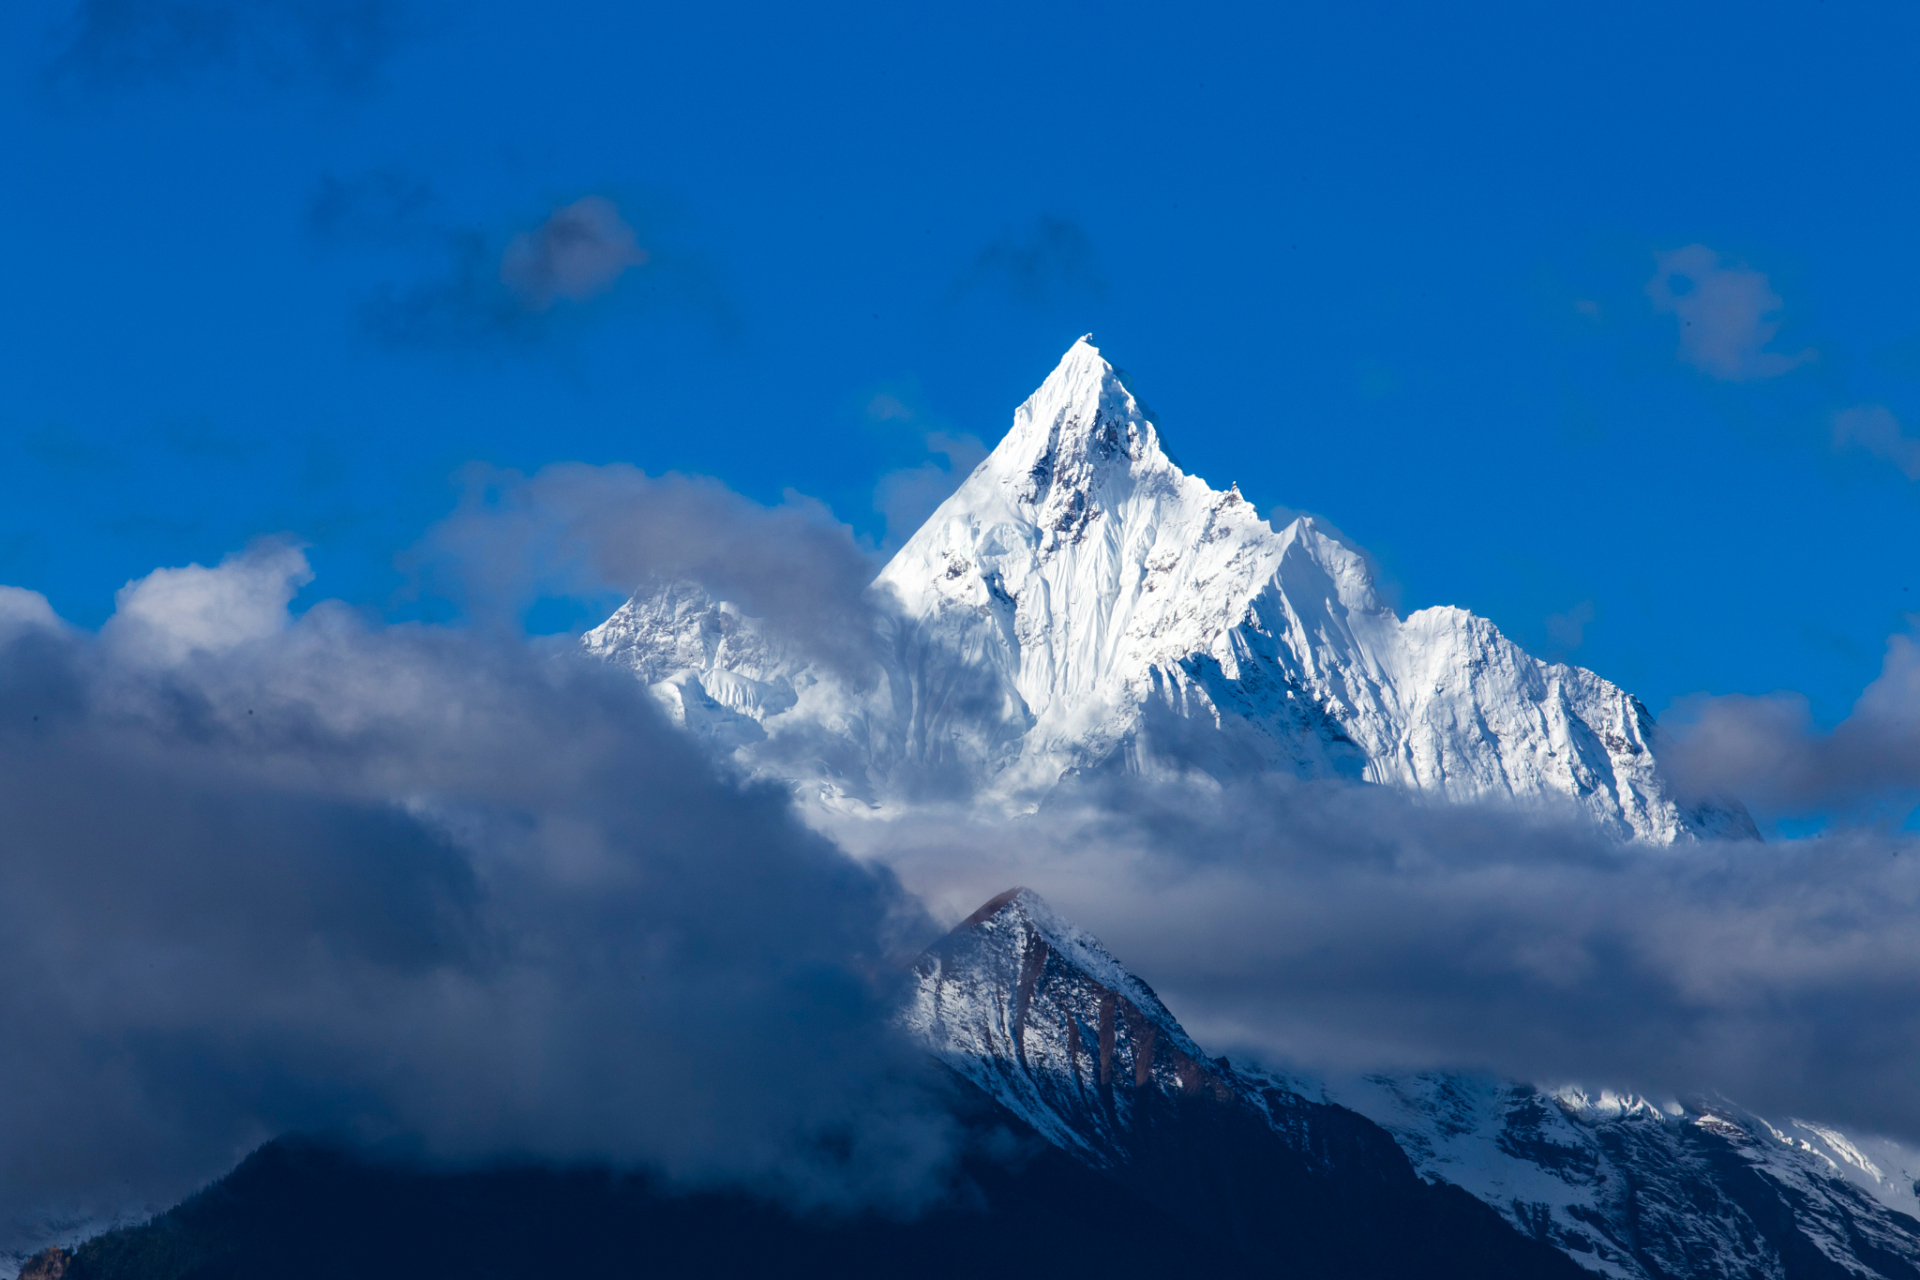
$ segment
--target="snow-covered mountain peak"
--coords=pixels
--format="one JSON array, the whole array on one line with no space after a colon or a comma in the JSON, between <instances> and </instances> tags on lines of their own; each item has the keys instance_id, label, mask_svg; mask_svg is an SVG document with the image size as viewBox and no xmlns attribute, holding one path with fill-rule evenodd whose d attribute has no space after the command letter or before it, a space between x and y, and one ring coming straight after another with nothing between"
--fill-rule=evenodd
<instances>
[{"instance_id":1,"label":"snow-covered mountain peak","mask_svg":"<svg viewBox=\"0 0 1920 1280\"><path fill-rule=\"evenodd\" d=\"M1380 594L1367 555L1321 520L1302 516L1278 531L1240 494L1180 470L1114 367L1083 337L1019 409L1006 436L877 575L879 670L858 685L807 662L751 617L681 586L644 593L584 639L589 650L634 666L679 721L752 769L785 779L850 812L885 811L928 796L1003 811L1030 811L1066 776L1109 768L1153 777L1233 777L1268 771L1396 785L1453 800L1569 801L1617 836L1665 841L1705 834L1753 834L1751 821L1736 808L1678 805L1656 764L1653 720L1636 700L1592 672L1531 659L1489 622L1458 608L1430 608L1402 618Z\"/></svg>"},{"instance_id":2,"label":"snow-covered mountain peak","mask_svg":"<svg viewBox=\"0 0 1920 1280\"><path fill-rule=\"evenodd\" d=\"M899 553L880 579L898 588L914 586L913 571L951 551L966 530L952 527L957 520L970 528L1012 526L1025 532L1042 558L1099 534L1142 484L1171 493L1185 478L1164 454L1156 430L1112 366L1086 336L1077 341L1041 385L1015 412L1012 426L999 444Z\"/></svg>"}]
</instances>

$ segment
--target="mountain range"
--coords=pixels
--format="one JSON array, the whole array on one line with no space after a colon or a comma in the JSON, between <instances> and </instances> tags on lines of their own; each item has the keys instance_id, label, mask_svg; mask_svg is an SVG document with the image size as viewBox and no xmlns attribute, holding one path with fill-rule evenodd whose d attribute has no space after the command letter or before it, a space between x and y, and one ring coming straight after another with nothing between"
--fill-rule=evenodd
<instances>
[{"instance_id":1,"label":"mountain range","mask_svg":"<svg viewBox=\"0 0 1920 1280\"><path fill-rule=\"evenodd\" d=\"M267 1144L216 1185L159 1217L32 1260L32 1280L222 1280L245 1277L816 1272L972 1277L1003 1264L1130 1277L1193 1269L1316 1280L1406 1276L1618 1280L1920 1280L1920 1153L1809 1121L1762 1117L1722 1098L1661 1099L1453 1072L1315 1078L1207 1054L1144 980L1030 890L1006 891L918 955L899 1022L938 1066L936 1096L961 1138L949 1194L920 1217L802 1215L744 1190L685 1192L641 1173L510 1164L451 1173L294 1136ZM1663 736L1640 701L1593 672L1531 658L1488 621L1455 607L1396 612L1365 553L1320 518L1267 519L1232 485L1222 492L1180 469L1120 374L1083 338L1016 413L1009 433L875 576L849 642L825 647L689 580L652 581L583 641L586 653L630 668L681 727L710 750L836 817L885 819L937 806L1016 824L1075 777L1230 780L1271 773L1401 789L1443 801L1560 807L1630 844L1758 837L1738 803L1680 795L1662 769Z\"/></svg>"}]
</instances>

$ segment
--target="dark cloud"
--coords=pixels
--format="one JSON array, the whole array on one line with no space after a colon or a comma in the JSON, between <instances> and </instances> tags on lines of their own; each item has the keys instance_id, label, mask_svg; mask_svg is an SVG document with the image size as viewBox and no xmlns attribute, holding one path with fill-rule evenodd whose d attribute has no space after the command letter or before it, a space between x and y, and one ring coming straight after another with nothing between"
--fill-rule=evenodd
<instances>
[{"instance_id":1,"label":"dark cloud","mask_svg":"<svg viewBox=\"0 0 1920 1280\"><path fill-rule=\"evenodd\" d=\"M387 58L401 28L393 0L80 0L47 71L54 83L87 87L117 87L180 80L214 71L246 73L276 83L311 77L343 88L370 81Z\"/></svg>"},{"instance_id":2,"label":"dark cloud","mask_svg":"<svg viewBox=\"0 0 1920 1280\"><path fill-rule=\"evenodd\" d=\"M499 278L527 310L544 311L560 298L580 302L606 292L629 269L647 263L649 255L639 247L634 229L622 220L612 202L591 194L554 211L541 225L514 237L502 255Z\"/></svg>"},{"instance_id":3,"label":"dark cloud","mask_svg":"<svg viewBox=\"0 0 1920 1280\"><path fill-rule=\"evenodd\" d=\"M1817 841L1705 843L1660 849L1605 840L1571 815L1429 804L1386 788L1268 778L1223 789L1090 780L1017 823L845 821L834 830L845 846L886 861L932 906L953 917L1009 884L1028 884L1106 943L1157 990L1208 1047L1325 1072L1435 1067L1486 1069L1550 1085L1573 1082L1671 1097L1717 1090L1750 1106L1909 1139L1920 1137L1920 1103L1908 1079L1920 1051L1920 840L1858 832Z\"/></svg>"},{"instance_id":4,"label":"dark cloud","mask_svg":"<svg viewBox=\"0 0 1920 1280\"><path fill-rule=\"evenodd\" d=\"M725 778L697 759L629 676L521 644L430 627L373 625L332 604L290 619L285 604L309 573L297 548L268 541L218 566L165 570L129 586L98 636L63 628L32 592L0 591L0 1051L0 1222L170 1202L270 1134L298 1128L405 1146L439 1161L515 1156L644 1164L686 1181L737 1180L809 1203L909 1203L929 1188L944 1156L943 1128L918 1108L914 1062L887 1029L901 972L884 960L924 923L887 872L857 864L797 822L782 794Z\"/></svg>"},{"instance_id":5,"label":"dark cloud","mask_svg":"<svg viewBox=\"0 0 1920 1280\"><path fill-rule=\"evenodd\" d=\"M779 506L763 507L711 480L670 474L656 478L627 465L596 466L553 464L529 477L514 471L472 468L456 512L435 526L408 560L429 587L457 595L484 616L511 620L540 595L608 592L623 597L647 582L691 580L767 622L771 631L850 676L862 677L872 656L873 604L866 591L876 569L848 529L823 506L793 493Z\"/></svg>"},{"instance_id":6,"label":"dark cloud","mask_svg":"<svg viewBox=\"0 0 1920 1280\"><path fill-rule=\"evenodd\" d=\"M125 588L98 636L63 628L32 592L0 592L0 1024L0 1144L0 1214L168 1200L274 1131L320 1128L456 1161L500 1154L645 1163L687 1180L740 1179L805 1200L911 1199L937 1185L946 1139L911 1087L913 1055L886 1031L899 973L883 958L928 929L910 889L955 919L1009 884L1031 884L1148 978L1207 1045L1326 1069L1457 1066L1662 1095L1717 1089L1754 1107L1916 1138L1920 1112L1906 1078L1920 1051L1920 847L1912 837L1849 827L1820 840L1649 848L1603 840L1570 814L1430 804L1388 789L1263 778L1223 788L1088 776L1018 821L937 815L831 820L838 845L802 826L782 795L724 776L696 758L628 675L478 628L374 625L333 604L288 616L309 569L296 546L268 540L218 566L161 570ZM532 475L476 471L460 507L419 548L419 574L485 617L552 588L693 577L825 652L859 634L870 566L845 528L803 499L763 508L709 481L564 465ZM1846 725L1822 734L1785 700L1712 700L1677 728L1676 766L1694 787L1855 801L1920 780L1920 646L1902 636Z\"/></svg>"},{"instance_id":7,"label":"dark cloud","mask_svg":"<svg viewBox=\"0 0 1920 1280\"><path fill-rule=\"evenodd\" d=\"M1758 810L1775 812L1847 809L1894 801L1910 805L1920 793L1920 643L1910 634L1891 637L1880 676L1865 690L1847 718L1828 732L1815 728L1806 698L1796 695L1698 697L1684 700L1663 720L1677 740L1669 764L1678 780L1693 791L1738 794Z\"/></svg>"},{"instance_id":8,"label":"dark cloud","mask_svg":"<svg viewBox=\"0 0 1920 1280\"><path fill-rule=\"evenodd\" d=\"M556 209L544 220L501 241L473 228L421 228L414 214L428 197L397 175L322 186L309 221L316 226L382 225L437 244L443 267L405 286L388 286L361 306L361 323L371 335L399 347L480 348L522 345L544 339L580 317L566 315L612 291L629 271L655 260L613 201L592 194ZM726 311L711 277L694 257L674 255L649 267L650 295L664 293L670 302L707 312L724 327Z\"/></svg>"},{"instance_id":9,"label":"dark cloud","mask_svg":"<svg viewBox=\"0 0 1920 1280\"><path fill-rule=\"evenodd\" d=\"M1010 229L983 248L955 282L949 294L949 303L981 290L1000 290L1021 304L1042 308L1058 302L1102 297L1106 285L1091 238L1077 223L1061 217L1041 216L1020 233Z\"/></svg>"}]
</instances>

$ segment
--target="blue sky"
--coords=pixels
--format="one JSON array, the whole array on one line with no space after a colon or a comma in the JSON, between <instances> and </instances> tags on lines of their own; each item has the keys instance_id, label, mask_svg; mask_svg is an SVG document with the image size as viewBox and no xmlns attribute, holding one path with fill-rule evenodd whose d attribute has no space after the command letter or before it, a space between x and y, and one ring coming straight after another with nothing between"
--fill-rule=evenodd
<instances>
[{"instance_id":1,"label":"blue sky","mask_svg":"<svg viewBox=\"0 0 1920 1280\"><path fill-rule=\"evenodd\" d=\"M1801 690L1827 723L1843 715L1916 605L1920 382L1911 12L1841 3L1693 7L1371 6L538 6L410 0L90 0L10 5L0 17L6 307L0 313L0 581L43 591L65 617L97 625L120 585L160 565L212 562L262 533L304 539L319 577L302 600L337 597L386 617L443 616L450 606L410 590L405 554L453 505L467 463L525 469L567 459L706 473L765 503L791 489L825 502L878 550L975 438L989 445L1071 340L1087 331L1128 374L1185 466L1262 504L1321 512L1380 557L1408 608L1449 602L1486 614L1533 651L1590 665L1662 709L1686 694ZM587 625L597 602L550 601L528 618L535 630Z\"/></svg>"}]
</instances>

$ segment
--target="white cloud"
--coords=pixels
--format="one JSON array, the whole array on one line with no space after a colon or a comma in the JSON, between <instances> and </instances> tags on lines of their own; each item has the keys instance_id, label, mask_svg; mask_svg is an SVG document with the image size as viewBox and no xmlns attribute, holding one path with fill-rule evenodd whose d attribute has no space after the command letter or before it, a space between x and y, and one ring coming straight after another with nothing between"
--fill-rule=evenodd
<instances>
[{"instance_id":1,"label":"white cloud","mask_svg":"<svg viewBox=\"0 0 1920 1280\"><path fill-rule=\"evenodd\" d=\"M158 569L143 578L129 582L115 595L116 610L103 632L122 651L133 650L159 662L175 662L196 650L220 652L250 640L271 636L287 626L289 602L314 576L300 547L281 541L263 541L224 559L215 569L193 564L184 567Z\"/></svg>"},{"instance_id":2,"label":"white cloud","mask_svg":"<svg viewBox=\"0 0 1920 1280\"><path fill-rule=\"evenodd\" d=\"M1745 265L1722 266L1719 254L1704 245L1694 244L1655 255L1657 271L1645 288L1657 311L1675 314L1680 324L1680 358L1713 377L1733 382L1775 377L1817 357L1811 348L1792 355L1766 350L1781 326L1776 316L1784 304L1772 290L1765 275Z\"/></svg>"},{"instance_id":3,"label":"white cloud","mask_svg":"<svg viewBox=\"0 0 1920 1280\"><path fill-rule=\"evenodd\" d=\"M9 639L29 629L58 627L60 621L45 596L37 592L16 587L0 585L0 640Z\"/></svg>"}]
</instances>

